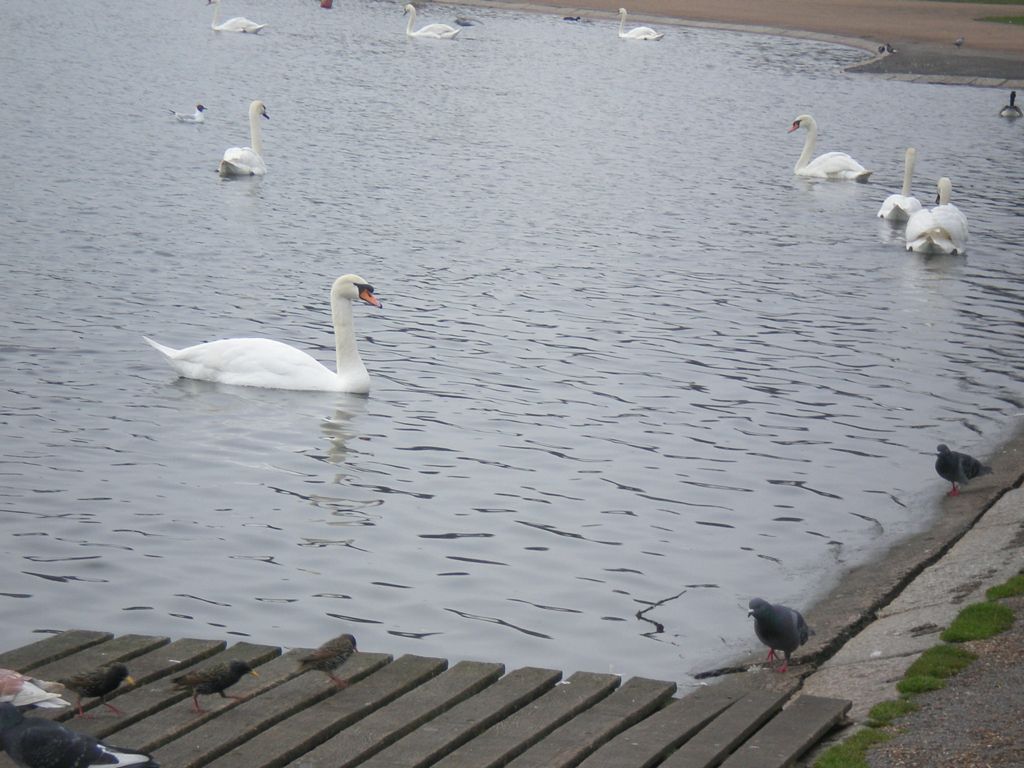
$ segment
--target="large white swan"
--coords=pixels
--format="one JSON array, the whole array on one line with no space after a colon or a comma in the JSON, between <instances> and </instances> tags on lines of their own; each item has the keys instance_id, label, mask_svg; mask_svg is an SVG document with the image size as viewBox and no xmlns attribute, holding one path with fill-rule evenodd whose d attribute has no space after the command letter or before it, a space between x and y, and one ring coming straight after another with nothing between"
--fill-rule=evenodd
<instances>
[{"instance_id":1,"label":"large white swan","mask_svg":"<svg viewBox=\"0 0 1024 768\"><path fill-rule=\"evenodd\" d=\"M347 274L334 281L330 296L335 338L337 371L332 371L305 352L282 342L261 338L234 338L199 344L181 349L170 348L144 337L146 341L163 354L170 366L182 377L233 385L280 389L367 393L370 388L370 378L357 349L352 320L352 302L358 299L379 308L382 303L375 297L373 287L357 275Z\"/></svg>"},{"instance_id":2,"label":"large white swan","mask_svg":"<svg viewBox=\"0 0 1024 768\"><path fill-rule=\"evenodd\" d=\"M201 104L197 104L194 114L180 113L174 110L168 110L171 114L178 122L189 123L203 123L205 120L203 113L207 108Z\"/></svg>"},{"instance_id":3,"label":"large white swan","mask_svg":"<svg viewBox=\"0 0 1024 768\"><path fill-rule=\"evenodd\" d=\"M1009 104L1004 106L999 113L999 117L1010 118L1018 118L1024 116L1020 107L1016 106L1016 91L1011 91Z\"/></svg>"},{"instance_id":4,"label":"large white swan","mask_svg":"<svg viewBox=\"0 0 1024 768\"><path fill-rule=\"evenodd\" d=\"M458 35L461 30L450 26L446 24L434 23L425 26L417 30L413 29L416 17L416 8L411 4L404 5L404 14L409 15L406 31L406 35L410 37L440 39L451 39Z\"/></svg>"},{"instance_id":5,"label":"large white swan","mask_svg":"<svg viewBox=\"0 0 1024 768\"><path fill-rule=\"evenodd\" d=\"M220 14L220 0L208 0L208 5L215 5L214 17L211 26L214 31L225 32L257 33L269 25L265 24L260 24L243 17L234 17L229 19L222 23L218 23Z\"/></svg>"},{"instance_id":6,"label":"large white swan","mask_svg":"<svg viewBox=\"0 0 1024 768\"><path fill-rule=\"evenodd\" d=\"M259 118L269 119L265 104L258 99L250 103L249 113L251 147L231 147L225 151L218 167L218 172L221 177L265 175L268 170L262 156L263 152L260 123Z\"/></svg>"},{"instance_id":7,"label":"large white swan","mask_svg":"<svg viewBox=\"0 0 1024 768\"><path fill-rule=\"evenodd\" d=\"M828 152L810 160L815 148L817 136L817 124L812 116L804 114L795 119L788 130L790 134L803 126L807 131L804 147L794 169L794 173L801 176L828 179L847 179L859 181L866 181L872 172L867 170L849 155L841 152Z\"/></svg>"},{"instance_id":8,"label":"large white swan","mask_svg":"<svg viewBox=\"0 0 1024 768\"><path fill-rule=\"evenodd\" d=\"M627 32L624 28L627 12L625 8L620 8L618 12L620 17L620 21L618 35L621 39L636 40L660 40L664 37L664 33L659 33L649 27L643 26L633 28Z\"/></svg>"},{"instance_id":9,"label":"large white swan","mask_svg":"<svg viewBox=\"0 0 1024 768\"><path fill-rule=\"evenodd\" d=\"M884 201L878 212L878 217L891 221L907 221L911 215L922 209L922 205L916 197L910 195L911 182L916 158L916 149L908 148L905 153L905 165L903 183L901 193L889 195Z\"/></svg>"},{"instance_id":10,"label":"large white swan","mask_svg":"<svg viewBox=\"0 0 1024 768\"><path fill-rule=\"evenodd\" d=\"M937 206L930 210L923 209L912 215L908 221L906 231L906 249L921 253L964 254L968 238L968 225L966 216L954 205L950 201L952 186L949 177L941 177L938 182Z\"/></svg>"}]
</instances>

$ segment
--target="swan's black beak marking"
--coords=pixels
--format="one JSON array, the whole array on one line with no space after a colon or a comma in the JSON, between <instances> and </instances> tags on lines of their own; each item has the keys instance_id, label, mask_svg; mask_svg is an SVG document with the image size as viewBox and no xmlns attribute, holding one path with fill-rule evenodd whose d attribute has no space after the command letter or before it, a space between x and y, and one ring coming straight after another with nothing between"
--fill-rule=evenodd
<instances>
[{"instance_id":1,"label":"swan's black beak marking","mask_svg":"<svg viewBox=\"0 0 1024 768\"><path fill-rule=\"evenodd\" d=\"M357 286L359 298L363 301L378 308L382 308L382 303L374 295L374 290L371 285L363 284Z\"/></svg>"}]
</instances>

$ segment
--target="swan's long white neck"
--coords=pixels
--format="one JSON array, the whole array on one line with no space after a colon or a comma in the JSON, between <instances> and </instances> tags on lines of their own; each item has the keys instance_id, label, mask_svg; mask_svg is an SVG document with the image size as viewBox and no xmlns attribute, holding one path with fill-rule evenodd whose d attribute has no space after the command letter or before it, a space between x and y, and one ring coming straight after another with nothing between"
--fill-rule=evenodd
<instances>
[{"instance_id":1,"label":"swan's long white neck","mask_svg":"<svg viewBox=\"0 0 1024 768\"><path fill-rule=\"evenodd\" d=\"M411 35L413 31L413 27L415 22L416 16L416 12L414 7L408 11L409 18L406 31L407 35Z\"/></svg>"},{"instance_id":2,"label":"swan's long white neck","mask_svg":"<svg viewBox=\"0 0 1024 768\"><path fill-rule=\"evenodd\" d=\"M254 102L250 105L249 114L251 147L261 158L263 155L263 151L261 133L261 128L259 122L261 115L259 104Z\"/></svg>"},{"instance_id":3,"label":"swan's long white neck","mask_svg":"<svg viewBox=\"0 0 1024 768\"><path fill-rule=\"evenodd\" d=\"M336 346L336 371L341 375L357 366L363 366L357 347L353 324L352 301L346 298L335 296L332 291L331 302L332 316Z\"/></svg>"},{"instance_id":4,"label":"swan's long white neck","mask_svg":"<svg viewBox=\"0 0 1024 768\"><path fill-rule=\"evenodd\" d=\"M816 146L817 129L816 122L812 119L806 117L801 121L802 125L806 125L807 134L802 152L794 168L798 171L806 166L810 161Z\"/></svg>"},{"instance_id":5,"label":"swan's long white neck","mask_svg":"<svg viewBox=\"0 0 1024 768\"><path fill-rule=\"evenodd\" d=\"M626 14L625 10L620 10L620 17L619 34L620 36L624 34L624 26L627 14Z\"/></svg>"},{"instance_id":6,"label":"swan's long white neck","mask_svg":"<svg viewBox=\"0 0 1024 768\"><path fill-rule=\"evenodd\" d=\"M213 19L211 24L211 28L215 30L217 29L219 23L220 11L220 4L219 0L218 0L213 3L215 8L214 13Z\"/></svg>"},{"instance_id":7,"label":"swan's long white neck","mask_svg":"<svg viewBox=\"0 0 1024 768\"><path fill-rule=\"evenodd\" d=\"M905 166L902 190L901 191L902 196L906 197L910 195L911 182L916 159L916 150L913 148L907 148L905 156Z\"/></svg>"},{"instance_id":8,"label":"swan's long white neck","mask_svg":"<svg viewBox=\"0 0 1024 768\"><path fill-rule=\"evenodd\" d=\"M950 202L952 187L951 181L946 177L942 177L938 183L938 205L948 205Z\"/></svg>"}]
</instances>

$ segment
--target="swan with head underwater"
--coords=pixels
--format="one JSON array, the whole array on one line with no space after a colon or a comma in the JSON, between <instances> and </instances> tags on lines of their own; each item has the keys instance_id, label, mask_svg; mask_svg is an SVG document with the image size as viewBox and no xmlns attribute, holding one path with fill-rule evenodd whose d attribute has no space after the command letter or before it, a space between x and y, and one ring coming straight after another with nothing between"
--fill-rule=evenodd
<instances>
[{"instance_id":1,"label":"swan with head underwater","mask_svg":"<svg viewBox=\"0 0 1024 768\"><path fill-rule=\"evenodd\" d=\"M916 197L910 195L910 188L916 157L916 149L908 148L905 153L905 166L903 184L901 193L889 195L884 201L879 210L877 216L890 221L907 221L911 215L922 209L922 205Z\"/></svg>"},{"instance_id":2,"label":"swan with head underwater","mask_svg":"<svg viewBox=\"0 0 1024 768\"><path fill-rule=\"evenodd\" d=\"M221 0L208 0L207 5L215 5L214 15L211 27L214 31L223 32L257 33L269 25L266 24L260 24L243 17L234 17L229 19L222 23L219 23L220 9L220 4Z\"/></svg>"},{"instance_id":3,"label":"swan with head underwater","mask_svg":"<svg viewBox=\"0 0 1024 768\"><path fill-rule=\"evenodd\" d=\"M1020 107L1015 104L1016 98L1016 91L1011 91L1009 104L1004 106L999 113L999 117L1010 118L1018 118L1024 116Z\"/></svg>"},{"instance_id":4,"label":"swan with head underwater","mask_svg":"<svg viewBox=\"0 0 1024 768\"><path fill-rule=\"evenodd\" d=\"M434 23L425 26L417 30L413 29L416 17L416 9L411 3L404 6L404 14L409 16L406 32L407 37L438 39L451 39L457 36L461 30L450 26L446 24Z\"/></svg>"},{"instance_id":5,"label":"swan with head underwater","mask_svg":"<svg viewBox=\"0 0 1024 768\"><path fill-rule=\"evenodd\" d=\"M867 180L872 173L846 153L840 152L828 152L810 160L815 148L817 136L817 123L811 115L802 114L795 119L788 130L789 134L802 127L808 131L803 150L793 171L796 175L813 178L854 180L862 182Z\"/></svg>"},{"instance_id":6,"label":"swan with head underwater","mask_svg":"<svg viewBox=\"0 0 1024 768\"><path fill-rule=\"evenodd\" d=\"M267 168L262 156L263 152L261 133L259 121L260 117L270 120L265 104L259 100L253 100L249 108L249 118L251 147L233 147L226 150L218 166L218 172L221 177L236 176L260 176L266 174Z\"/></svg>"},{"instance_id":7,"label":"swan with head underwater","mask_svg":"<svg viewBox=\"0 0 1024 768\"><path fill-rule=\"evenodd\" d=\"M370 284L352 273L336 278L332 286L330 297L336 349L336 371L332 371L307 353L282 342L263 338L232 338L203 343L180 349L174 349L142 337L163 355L169 364L181 377L234 385L276 389L368 393L370 388L370 378L358 351L353 325L352 307L353 301L360 300L378 308L382 306Z\"/></svg>"},{"instance_id":8,"label":"swan with head underwater","mask_svg":"<svg viewBox=\"0 0 1024 768\"><path fill-rule=\"evenodd\" d=\"M660 40L664 37L664 33L659 33L649 27L643 26L633 28L627 32L624 28L627 12L625 8L620 8L618 12L620 20L618 35L620 39L635 40L648 40L655 41Z\"/></svg>"},{"instance_id":9,"label":"swan with head underwater","mask_svg":"<svg viewBox=\"0 0 1024 768\"><path fill-rule=\"evenodd\" d=\"M968 237L968 225L966 216L950 201L952 186L949 177L941 177L938 182L937 206L929 210L924 208L911 216L907 223L906 232L906 250L929 254L965 254Z\"/></svg>"}]
</instances>

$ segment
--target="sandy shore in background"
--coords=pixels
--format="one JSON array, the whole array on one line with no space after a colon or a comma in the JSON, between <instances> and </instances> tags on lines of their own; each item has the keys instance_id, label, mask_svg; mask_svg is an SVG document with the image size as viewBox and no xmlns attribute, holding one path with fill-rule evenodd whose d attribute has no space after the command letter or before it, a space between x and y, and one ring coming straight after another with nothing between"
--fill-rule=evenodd
<instances>
[{"instance_id":1,"label":"sandy shore in background","mask_svg":"<svg viewBox=\"0 0 1024 768\"><path fill-rule=\"evenodd\" d=\"M979 17L1024 14L1024 6L936 2L925 0L630 0L626 5L636 23L654 16L672 18L682 22L728 28L734 27L779 34L794 32L821 39L857 45L874 54L879 44L889 42L898 53L877 58L856 69L869 72L951 76L948 82L963 82L960 78L991 78L986 85L1024 87L1024 26L978 21ZM562 15L616 14L623 0L587 0L586 7L550 2L511 3L480 0L473 5L543 9ZM959 49L952 42L962 36L965 42Z\"/></svg>"}]
</instances>

